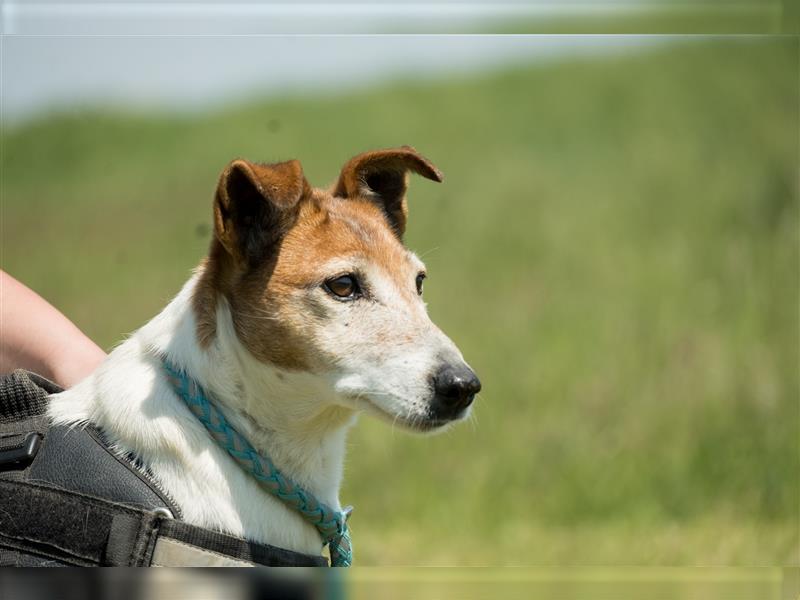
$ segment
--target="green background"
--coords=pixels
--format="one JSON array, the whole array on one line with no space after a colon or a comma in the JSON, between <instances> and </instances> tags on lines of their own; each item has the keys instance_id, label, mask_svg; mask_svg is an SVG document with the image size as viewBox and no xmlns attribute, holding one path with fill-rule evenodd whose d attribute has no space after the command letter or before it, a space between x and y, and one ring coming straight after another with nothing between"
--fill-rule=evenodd
<instances>
[{"instance_id":1,"label":"green background","mask_svg":"<svg viewBox=\"0 0 800 600\"><path fill-rule=\"evenodd\" d=\"M365 149L412 144L444 171L445 183L411 182L408 243L427 263L426 297L432 318L454 339L485 383L472 421L438 437L412 436L364 417L351 436L342 500L357 506L352 522L357 564L720 565L799 564L800 528L798 364L798 42L791 38L716 39L653 46L619 55L543 63L435 81L408 80L351 93L305 95L245 104L198 116L75 110L5 130L2 136L2 266L46 297L107 349L157 313L178 290L209 245L212 194L220 171L235 156L266 161L299 158L312 184L328 185L347 158Z\"/></svg>"}]
</instances>

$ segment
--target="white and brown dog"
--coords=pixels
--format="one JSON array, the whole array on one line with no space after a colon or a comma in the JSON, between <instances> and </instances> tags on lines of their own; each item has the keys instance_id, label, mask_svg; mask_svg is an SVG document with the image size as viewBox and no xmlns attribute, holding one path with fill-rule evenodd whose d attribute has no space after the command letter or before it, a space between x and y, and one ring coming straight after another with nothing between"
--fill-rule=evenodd
<instances>
[{"instance_id":1,"label":"white and brown dog","mask_svg":"<svg viewBox=\"0 0 800 600\"><path fill-rule=\"evenodd\" d=\"M119 451L135 455L179 505L187 522L303 553L319 554L321 537L315 528L265 490L215 443L167 382L161 362L163 356L211 393L233 426L285 473L337 511L347 431L362 409L416 431L436 431L466 416L480 384L454 344L430 320L421 297L425 266L402 242L407 216L406 190L409 170L433 181L442 181L439 171L411 147L363 153L346 163L336 184L329 191L310 187L297 160L268 165L235 160L221 174L213 208L214 234L209 255L173 301L162 312L115 349L97 371L74 388L52 397L49 414L57 424L92 423L100 427Z\"/></svg>"}]
</instances>

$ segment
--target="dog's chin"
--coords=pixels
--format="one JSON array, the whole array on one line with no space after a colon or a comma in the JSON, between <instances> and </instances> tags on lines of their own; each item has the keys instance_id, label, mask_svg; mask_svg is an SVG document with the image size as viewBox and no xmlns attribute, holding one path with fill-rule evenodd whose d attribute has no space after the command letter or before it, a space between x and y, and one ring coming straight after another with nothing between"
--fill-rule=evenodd
<instances>
[{"instance_id":1,"label":"dog's chin","mask_svg":"<svg viewBox=\"0 0 800 600\"><path fill-rule=\"evenodd\" d=\"M424 435L434 435L443 432L447 430L461 419L452 419L448 420L429 418L418 421L406 426L406 430L413 433Z\"/></svg>"},{"instance_id":2,"label":"dog's chin","mask_svg":"<svg viewBox=\"0 0 800 600\"><path fill-rule=\"evenodd\" d=\"M395 414L379 405L371 400L367 398L368 402L361 406L378 418L394 426L398 426L407 431L412 433L423 434L435 434L445 431L458 422L465 419L469 414L471 408L468 407L454 417L445 419L435 417L429 414L407 415Z\"/></svg>"}]
</instances>

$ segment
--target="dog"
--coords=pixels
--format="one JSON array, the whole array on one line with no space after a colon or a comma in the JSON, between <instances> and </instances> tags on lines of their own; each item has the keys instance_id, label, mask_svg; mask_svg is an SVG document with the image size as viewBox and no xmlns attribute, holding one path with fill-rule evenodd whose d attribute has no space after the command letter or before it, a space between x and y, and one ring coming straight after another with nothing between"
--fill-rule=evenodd
<instances>
[{"instance_id":1,"label":"dog","mask_svg":"<svg viewBox=\"0 0 800 600\"><path fill-rule=\"evenodd\" d=\"M456 347L429 319L422 297L425 266L402 242L408 215L406 195L409 172L440 183L442 176L435 166L410 146L362 153L345 164L335 184L326 190L310 186L297 159L270 165L234 159L221 174L213 203L213 235L208 255L165 309L114 349L98 369L75 387L51 397L48 413L54 424L74 426L90 423L103 431L117 453L134 456L174 499L188 523L301 553L320 555L320 535L316 528L264 489L213 440L168 383L163 367L164 359L187 374L214 397L228 420L256 449L317 498L338 511L347 433L362 411L413 431L433 433L467 417L481 384Z\"/></svg>"}]
</instances>

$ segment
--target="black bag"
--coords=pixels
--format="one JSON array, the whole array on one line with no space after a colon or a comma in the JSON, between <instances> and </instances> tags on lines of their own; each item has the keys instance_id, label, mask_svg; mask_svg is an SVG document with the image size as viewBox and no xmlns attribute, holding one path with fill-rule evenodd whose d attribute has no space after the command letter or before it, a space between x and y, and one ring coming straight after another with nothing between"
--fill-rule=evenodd
<instances>
[{"instance_id":1,"label":"black bag","mask_svg":"<svg viewBox=\"0 0 800 600\"><path fill-rule=\"evenodd\" d=\"M114 453L99 430L90 425L75 427L52 425L46 415L48 395L62 391L55 384L37 375L19 370L0 378L0 566L156 566L327 566L326 558L297 553L188 524L182 520L179 508L133 457Z\"/></svg>"}]
</instances>

